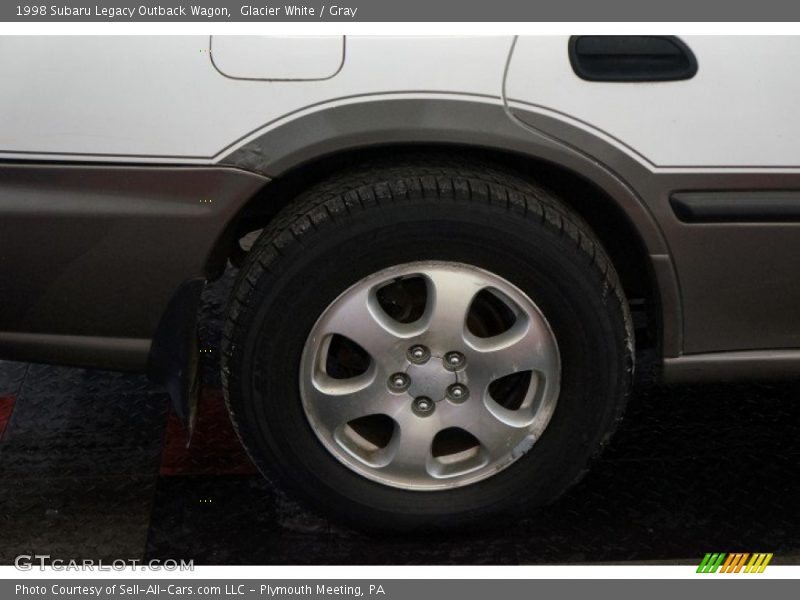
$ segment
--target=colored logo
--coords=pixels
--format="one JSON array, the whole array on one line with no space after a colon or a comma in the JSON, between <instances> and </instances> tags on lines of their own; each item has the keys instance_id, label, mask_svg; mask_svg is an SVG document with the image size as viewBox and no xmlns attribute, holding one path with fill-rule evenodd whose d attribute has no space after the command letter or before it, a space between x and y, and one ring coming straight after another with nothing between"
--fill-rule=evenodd
<instances>
[{"instance_id":1,"label":"colored logo","mask_svg":"<svg viewBox=\"0 0 800 600\"><path fill-rule=\"evenodd\" d=\"M699 573L763 573L773 556L773 553L707 553L695 572Z\"/></svg>"}]
</instances>

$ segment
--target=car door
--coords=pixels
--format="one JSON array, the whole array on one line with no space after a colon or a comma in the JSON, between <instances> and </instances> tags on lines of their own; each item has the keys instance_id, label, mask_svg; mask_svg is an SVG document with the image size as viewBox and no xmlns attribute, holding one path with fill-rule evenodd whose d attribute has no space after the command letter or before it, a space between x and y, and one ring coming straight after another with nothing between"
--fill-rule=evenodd
<instances>
[{"instance_id":1,"label":"car door","mask_svg":"<svg viewBox=\"0 0 800 600\"><path fill-rule=\"evenodd\" d=\"M607 54L603 57L584 56L584 63L594 67L597 76L590 79L575 72L575 46L568 36L519 37L513 53L506 82L506 97L561 113L579 121L587 127L609 136L656 167L767 167L800 165L800 113L795 106L800 93L800 80L790 75L800 70L800 38L793 36L687 36L677 40L686 54L696 59L696 71L683 79L661 79L670 67L669 46L663 47L663 56L642 56L642 52L660 52L659 48L643 48L636 42L644 36L616 36L625 40L596 49ZM604 74L602 60L609 64L616 63L618 73ZM649 75L643 68L648 57L652 66ZM615 36L579 36L585 38L607 38Z\"/></svg>"},{"instance_id":2,"label":"car door","mask_svg":"<svg viewBox=\"0 0 800 600\"><path fill-rule=\"evenodd\" d=\"M553 137L596 161L633 190L662 231L670 257L654 257L654 264L669 259L679 285L680 340L666 354L668 367L671 355L800 348L800 281L800 168L800 111L796 110L800 81L791 75L800 68L800 38L795 36L580 36L519 37L511 54L504 85L505 103L521 125ZM759 355L741 356L741 360L757 360Z\"/></svg>"}]
</instances>

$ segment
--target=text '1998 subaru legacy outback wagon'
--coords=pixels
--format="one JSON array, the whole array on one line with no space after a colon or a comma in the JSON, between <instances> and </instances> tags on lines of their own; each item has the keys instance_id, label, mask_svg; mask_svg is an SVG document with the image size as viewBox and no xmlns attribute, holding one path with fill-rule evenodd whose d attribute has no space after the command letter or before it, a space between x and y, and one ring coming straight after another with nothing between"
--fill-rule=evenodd
<instances>
[{"instance_id":1,"label":"text '1998 subaru legacy outback wagon'","mask_svg":"<svg viewBox=\"0 0 800 600\"><path fill-rule=\"evenodd\" d=\"M800 375L800 80L785 75L800 68L800 39L793 37L556 36L530 37L13 37L0 40L0 303L0 358L146 372L167 387L179 414L191 422L197 374L196 318L201 290L231 262L240 268L228 307L222 347L222 376L232 419L257 466L306 501L353 525L376 529L446 528L511 514L552 501L583 474L622 416L638 354L654 354L664 382Z\"/></svg>"}]
</instances>

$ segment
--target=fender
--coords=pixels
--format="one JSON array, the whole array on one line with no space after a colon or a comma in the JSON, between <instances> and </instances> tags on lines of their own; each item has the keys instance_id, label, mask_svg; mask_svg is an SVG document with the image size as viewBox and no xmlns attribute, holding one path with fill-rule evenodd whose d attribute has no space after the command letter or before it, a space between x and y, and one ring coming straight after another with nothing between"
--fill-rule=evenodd
<instances>
[{"instance_id":1,"label":"fender","mask_svg":"<svg viewBox=\"0 0 800 600\"><path fill-rule=\"evenodd\" d=\"M276 178L304 164L322 157L350 150L398 144L450 144L511 152L558 165L589 181L604 192L628 218L639 235L650 258L657 286L661 312L662 350L666 357L680 354L682 329L678 284L666 240L646 203L624 179L595 156L619 151L606 141L582 130L579 134L591 140L592 155L556 138L522 126L508 115L500 98L458 95L433 95L423 98L399 94L356 98L314 107L312 111L288 117L251 136L235 149L220 159L221 163ZM573 127L564 123L564 129Z\"/></svg>"},{"instance_id":2,"label":"fender","mask_svg":"<svg viewBox=\"0 0 800 600\"><path fill-rule=\"evenodd\" d=\"M449 98L392 96L385 96L365 97L349 103L317 106L314 111L279 122L251 137L232 151L219 159L219 163L258 173L273 179L300 165L322 156L365 147L410 143L431 143L481 147L512 152L558 164L590 180L608 194L636 226L649 253L659 255L668 253L665 238L645 204L627 183L600 161L550 137L523 128L509 118L499 98L454 95ZM606 142L597 138L598 146Z\"/></svg>"}]
</instances>

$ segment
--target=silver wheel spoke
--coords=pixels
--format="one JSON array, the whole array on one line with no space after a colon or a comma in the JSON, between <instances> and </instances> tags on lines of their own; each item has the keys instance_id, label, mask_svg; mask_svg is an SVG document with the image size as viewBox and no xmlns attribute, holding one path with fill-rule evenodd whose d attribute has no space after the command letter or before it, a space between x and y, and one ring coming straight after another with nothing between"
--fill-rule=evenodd
<instances>
[{"instance_id":1,"label":"silver wheel spoke","mask_svg":"<svg viewBox=\"0 0 800 600\"><path fill-rule=\"evenodd\" d=\"M431 454L431 447L435 436L441 429L440 419L435 415L421 418L415 415L409 410L405 410L395 416L399 427L390 449L390 458L386 469L397 476L402 476L412 479L425 479L427 475L427 464Z\"/></svg>"},{"instance_id":2,"label":"silver wheel spoke","mask_svg":"<svg viewBox=\"0 0 800 600\"><path fill-rule=\"evenodd\" d=\"M322 375L315 378L310 390L306 390L307 402L311 402L314 407L315 420L322 426L331 431L335 431L343 425L355 419L374 414L385 414L393 409L393 405L397 400L391 395L383 384L371 375L342 380L338 380Z\"/></svg>"},{"instance_id":3,"label":"silver wheel spoke","mask_svg":"<svg viewBox=\"0 0 800 600\"><path fill-rule=\"evenodd\" d=\"M475 368L471 370L471 376L484 380L486 385L504 376L520 372L531 371L547 374L552 373L558 366L558 355L552 335L539 316L526 316L519 319L510 329L496 336L488 338L477 338L471 335L469 339L471 364L475 363Z\"/></svg>"},{"instance_id":4,"label":"silver wheel spoke","mask_svg":"<svg viewBox=\"0 0 800 600\"><path fill-rule=\"evenodd\" d=\"M320 325L319 332L323 337L328 335L339 334L353 341L363 348L373 358L384 356L395 348L404 343L398 330L392 328L391 323L376 301L369 286L350 295L342 302L337 303L325 316L324 320Z\"/></svg>"},{"instance_id":5,"label":"silver wheel spoke","mask_svg":"<svg viewBox=\"0 0 800 600\"><path fill-rule=\"evenodd\" d=\"M485 278L472 273L454 273L449 271L429 269L424 273L427 280L428 295L425 316L426 325L425 336L430 341L431 345L440 347L442 351L463 347L468 312L471 304L477 293L488 284Z\"/></svg>"},{"instance_id":6,"label":"silver wheel spoke","mask_svg":"<svg viewBox=\"0 0 800 600\"><path fill-rule=\"evenodd\" d=\"M479 441L481 445L490 455L490 460L499 459L511 450L520 429L503 421L487 409L484 401L477 400L464 406L464 410L453 411L450 425L460 428L472 435Z\"/></svg>"}]
</instances>

